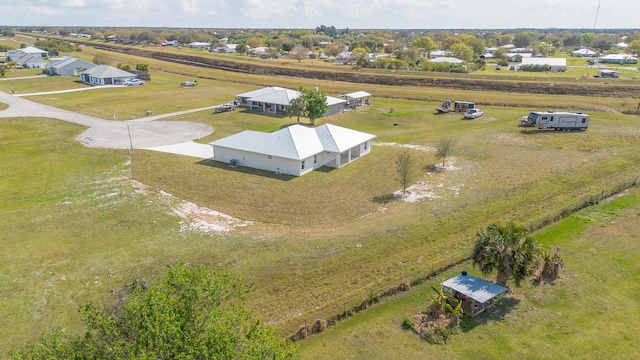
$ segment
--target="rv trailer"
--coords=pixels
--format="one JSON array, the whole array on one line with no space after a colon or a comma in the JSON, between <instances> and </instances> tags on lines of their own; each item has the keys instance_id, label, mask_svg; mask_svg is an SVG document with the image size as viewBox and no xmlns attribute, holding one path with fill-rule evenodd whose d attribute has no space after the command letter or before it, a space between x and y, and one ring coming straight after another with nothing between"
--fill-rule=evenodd
<instances>
[{"instance_id":1,"label":"rv trailer","mask_svg":"<svg viewBox=\"0 0 640 360\"><path fill-rule=\"evenodd\" d=\"M578 129L586 129L588 128L590 116L586 114L580 113L556 112L549 111L545 112L532 112L525 118L521 119L521 126L534 126L540 129L550 129L568 131Z\"/></svg>"}]
</instances>

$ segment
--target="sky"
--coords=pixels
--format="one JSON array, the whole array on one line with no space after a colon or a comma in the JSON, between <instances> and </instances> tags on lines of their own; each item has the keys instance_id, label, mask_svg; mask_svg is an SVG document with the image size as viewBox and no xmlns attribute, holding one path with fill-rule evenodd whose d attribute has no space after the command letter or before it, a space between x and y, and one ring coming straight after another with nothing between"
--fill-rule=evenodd
<instances>
[{"instance_id":1,"label":"sky","mask_svg":"<svg viewBox=\"0 0 640 360\"><path fill-rule=\"evenodd\" d=\"M164 27L181 28L240 28L313 29L319 25L334 26L338 29L469 29L565 28L580 29L640 28L640 3L635 0L291 0L54 0L0 0L0 26Z\"/></svg>"}]
</instances>

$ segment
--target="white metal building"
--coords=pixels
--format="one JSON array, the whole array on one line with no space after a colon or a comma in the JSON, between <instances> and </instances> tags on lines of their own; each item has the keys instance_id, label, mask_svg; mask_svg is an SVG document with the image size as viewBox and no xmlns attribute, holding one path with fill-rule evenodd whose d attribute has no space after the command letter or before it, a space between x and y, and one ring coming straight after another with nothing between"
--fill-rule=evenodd
<instances>
[{"instance_id":1,"label":"white metal building","mask_svg":"<svg viewBox=\"0 0 640 360\"><path fill-rule=\"evenodd\" d=\"M330 124L325 124L315 128L296 124L270 133L247 130L209 143L213 148L213 160L227 163L231 166L243 166L296 176L303 175L322 166L337 168L349 163L370 152L374 135Z\"/></svg>"}]
</instances>

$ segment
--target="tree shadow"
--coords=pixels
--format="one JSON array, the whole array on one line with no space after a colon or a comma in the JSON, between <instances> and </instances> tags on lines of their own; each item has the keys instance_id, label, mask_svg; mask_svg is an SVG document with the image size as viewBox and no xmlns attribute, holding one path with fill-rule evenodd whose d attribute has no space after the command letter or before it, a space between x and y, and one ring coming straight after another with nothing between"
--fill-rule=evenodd
<instances>
[{"instance_id":1,"label":"tree shadow","mask_svg":"<svg viewBox=\"0 0 640 360\"><path fill-rule=\"evenodd\" d=\"M504 319L520 302L520 300L513 297L508 296L501 297L495 301L492 307L487 309L479 315L475 317L475 321L479 324L485 324L491 321L499 321Z\"/></svg>"}]
</instances>

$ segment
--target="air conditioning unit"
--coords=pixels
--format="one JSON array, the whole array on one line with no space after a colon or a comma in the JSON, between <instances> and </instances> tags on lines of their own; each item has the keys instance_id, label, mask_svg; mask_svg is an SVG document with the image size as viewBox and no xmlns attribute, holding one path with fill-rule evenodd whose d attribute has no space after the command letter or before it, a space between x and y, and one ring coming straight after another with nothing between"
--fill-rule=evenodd
<instances>
[{"instance_id":1,"label":"air conditioning unit","mask_svg":"<svg viewBox=\"0 0 640 360\"><path fill-rule=\"evenodd\" d=\"M229 165L229 167L235 168L238 167L238 160L236 159L231 159Z\"/></svg>"}]
</instances>

